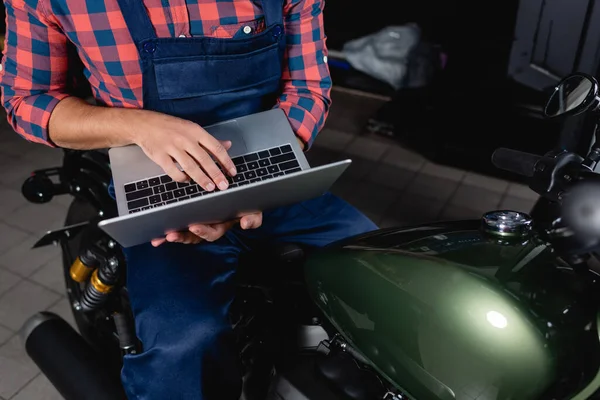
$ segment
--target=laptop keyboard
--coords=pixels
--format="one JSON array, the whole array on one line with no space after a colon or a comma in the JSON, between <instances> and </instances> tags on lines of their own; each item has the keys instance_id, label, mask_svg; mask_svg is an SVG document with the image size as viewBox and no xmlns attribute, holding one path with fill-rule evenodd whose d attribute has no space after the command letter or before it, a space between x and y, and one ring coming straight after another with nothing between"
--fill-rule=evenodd
<instances>
[{"instance_id":1,"label":"laptop keyboard","mask_svg":"<svg viewBox=\"0 0 600 400\"><path fill-rule=\"evenodd\" d=\"M175 182L167 175L161 175L129 183L124 185L129 213L133 213L213 193L219 191L208 192L194 182L186 183ZM242 186L296 172L302 171L290 145L284 145L266 150L237 157L232 159L237 168L237 174L233 177L224 174L228 180L230 188Z\"/></svg>"}]
</instances>

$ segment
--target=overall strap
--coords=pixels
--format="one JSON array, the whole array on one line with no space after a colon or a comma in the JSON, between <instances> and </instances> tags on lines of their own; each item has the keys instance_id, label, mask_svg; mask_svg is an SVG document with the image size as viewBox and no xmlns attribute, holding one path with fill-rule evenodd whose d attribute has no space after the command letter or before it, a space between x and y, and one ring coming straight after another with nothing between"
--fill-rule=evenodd
<instances>
[{"instance_id":1,"label":"overall strap","mask_svg":"<svg viewBox=\"0 0 600 400\"><path fill-rule=\"evenodd\" d=\"M283 25L283 9L285 0L260 0L262 7L267 28L278 24Z\"/></svg>"},{"instance_id":2,"label":"overall strap","mask_svg":"<svg viewBox=\"0 0 600 400\"><path fill-rule=\"evenodd\" d=\"M154 28L144 5L143 0L118 0L125 22L133 39L136 44L145 40L157 38Z\"/></svg>"}]
</instances>

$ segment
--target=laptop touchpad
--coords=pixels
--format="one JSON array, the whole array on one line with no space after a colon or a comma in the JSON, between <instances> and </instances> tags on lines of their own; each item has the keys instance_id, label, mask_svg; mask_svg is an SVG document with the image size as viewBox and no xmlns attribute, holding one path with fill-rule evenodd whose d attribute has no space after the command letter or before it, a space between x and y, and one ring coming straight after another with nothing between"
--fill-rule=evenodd
<instances>
[{"instance_id":1,"label":"laptop touchpad","mask_svg":"<svg viewBox=\"0 0 600 400\"><path fill-rule=\"evenodd\" d=\"M226 141L228 140L232 142L232 146L228 153L233 157L239 155L249 153L241 131L236 120L224 123L223 123L209 127L207 127L207 131L217 139L221 141Z\"/></svg>"}]
</instances>

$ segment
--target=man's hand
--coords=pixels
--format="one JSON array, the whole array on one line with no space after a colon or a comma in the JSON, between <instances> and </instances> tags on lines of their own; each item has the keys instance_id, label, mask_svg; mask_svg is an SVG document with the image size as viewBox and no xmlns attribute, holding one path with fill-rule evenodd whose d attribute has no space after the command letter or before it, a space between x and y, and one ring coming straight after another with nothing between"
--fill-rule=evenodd
<instances>
[{"instance_id":1,"label":"man's hand","mask_svg":"<svg viewBox=\"0 0 600 400\"><path fill-rule=\"evenodd\" d=\"M190 244L197 244L203 241L213 242L219 239L230 229L239 222L242 229L254 229L259 228L262 224L262 212L244 215L238 220L231 221L223 223L207 225L201 224L194 224L189 227L189 231L168 233L165 238L154 239L151 242L155 248L167 242Z\"/></svg>"},{"instance_id":2,"label":"man's hand","mask_svg":"<svg viewBox=\"0 0 600 400\"><path fill-rule=\"evenodd\" d=\"M144 110L135 121L130 121L133 133L133 141L142 148L146 155L162 168L174 181L183 182L192 179L207 191L212 191L217 187L222 190L227 189L228 185L227 179L215 162L219 163L227 174L234 176L237 172L234 164L227 152L230 143L224 145L197 124L186 120L154 112ZM184 170L182 171L177 167L176 163Z\"/></svg>"}]
</instances>

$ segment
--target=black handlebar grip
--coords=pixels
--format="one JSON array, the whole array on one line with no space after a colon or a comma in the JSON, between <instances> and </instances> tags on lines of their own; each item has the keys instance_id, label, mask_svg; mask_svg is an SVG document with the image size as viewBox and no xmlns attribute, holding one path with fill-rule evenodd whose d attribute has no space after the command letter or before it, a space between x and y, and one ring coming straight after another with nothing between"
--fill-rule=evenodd
<instances>
[{"instance_id":1,"label":"black handlebar grip","mask_svg":"<svg viewBox=\"0 0 600 400\"><path fill-rule=\"evenodd\" d=\"M535 165L542 157L538 155L505 148L500 148L495 150L492 156L492 161L493 165L500 169L515 173L523 176L530 177L534 176Z\"/></svg>"},{"instance_id":2,"label":"black handlebar grip","mask_svg":"<svg viewBox=\"0 0 600 400\"><path fill-rule=\"evenodd\" d=\"M113 318L115 325L116 330L119 337L119 342L121 349L126 350L130 350L135 348L136 342L135 332L134 328L128 318L125 315L118 313L113 314Z\"/></svg>"}]
</instances>

